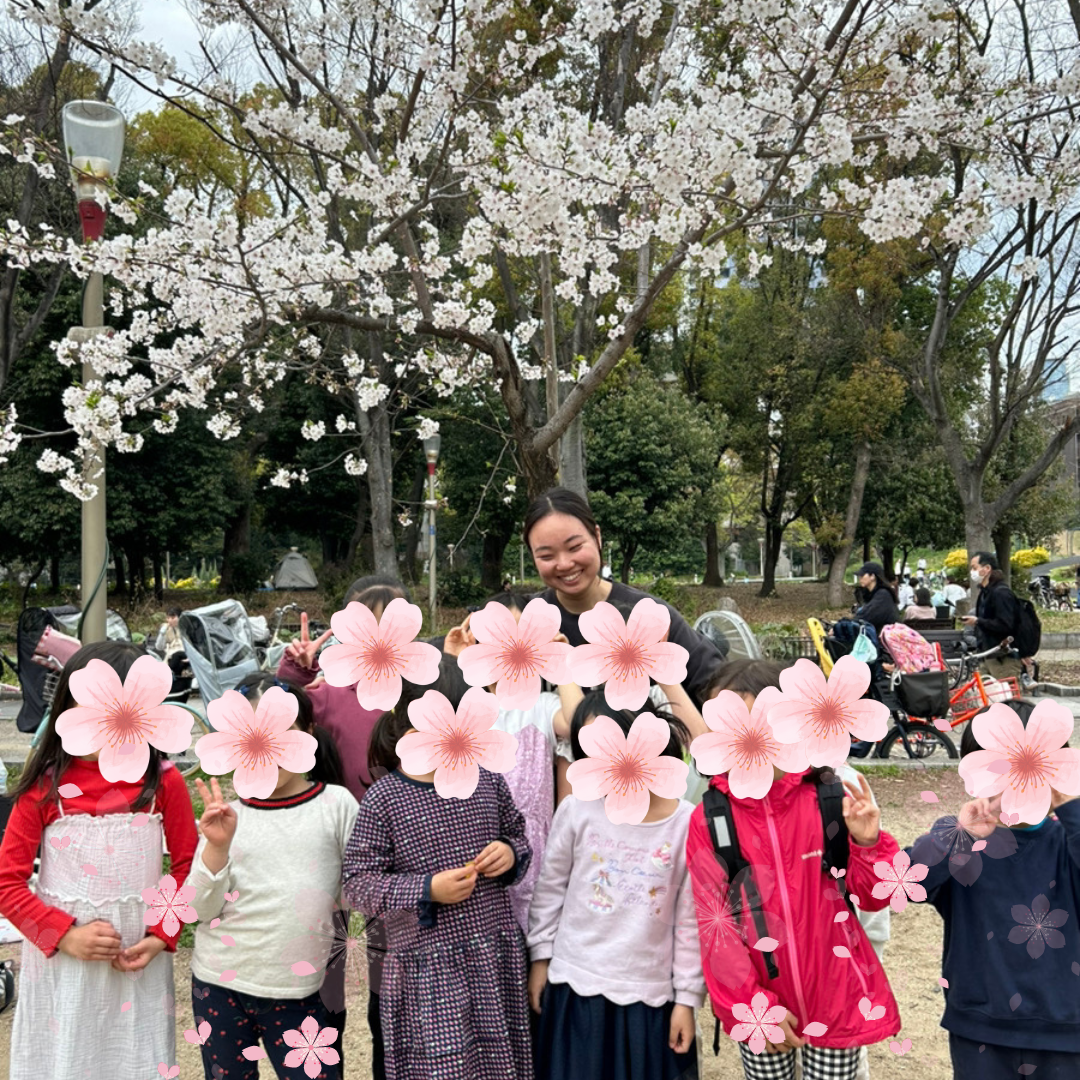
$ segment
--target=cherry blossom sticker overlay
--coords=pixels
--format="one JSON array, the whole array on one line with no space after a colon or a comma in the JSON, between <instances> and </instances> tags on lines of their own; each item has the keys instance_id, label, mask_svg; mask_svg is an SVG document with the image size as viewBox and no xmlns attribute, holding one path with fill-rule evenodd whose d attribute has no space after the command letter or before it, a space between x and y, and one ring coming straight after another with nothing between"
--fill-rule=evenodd
<instances>
[{"instance_id":1,"label":"cherry blossom sticker overlay","mask_svg":"<svg viewBox=\"0 0 1080 1080\"><path fill-rule=\"evenodd\" d=\"M499 706L504 709L530 709L539 698L542 677L557 687L572 681L567 661L574 649L568 644L553 640L560 631L561 613L559 607L536 597L526 605L518 622L505 606L493 601L471 616L469 626L478 643L464 648L457 659L464 679L470 686L485 687L495 684L495 693Z\"/></svg>"},{"instance_id":2,"label":"cherry blossom sticker overlay","mask_svg":"<svg viewBox=\"0 0 1080 1080\"><path fill-rule=\"evenodd\" d=\"M359 705L368 710L390 711L397 703L402 693L402 677L417 685L428 685L437 679L441 654L434 646L414 640L421 629L423 618L420 608L399 597L387 604L379 621L367 607L354 601L331 617L331 626L338 643L327 648L320 654L320 666L328 685L339 687L355 687Z\"/></svg>"},{"instance_id":3,"label":"cherry blossom sticker overlay","mask_svg":"<svg viewBox=\"0 0 1080 1080\"><path fill-rule=\"evenodd\" d=\"M1070 711L1060 704L1044 699L1032 711L1026 728L1014 710L997 702L971 720L972 730L982 750L970 753L960 761L959 772L969 793L979 798L988 798L1000 793L1002 816L1017 814L1019 821L1032 825L1041 823L1050 811L1051 789L1070 796L1080 795L1080 750L1065 747L1074 727L1074 719Z\"/></svg>"},{"instance_id":4,"label":"cherry blossom sticker overlay","mask_svg":"<svg viewBox=\"0 0 1080 1080\"><path fill-rule=\"evenodd\" d=\"M668 724L652 713L643 713L634 720L628 736L611 717L601 715L580 729L579 742L587 757L573 762L566 772L575 797L587 801L603 798L608 819L613 823L641 824L649 808L651 792L663 798L679 798L684 793L689 769L686 762L663 754L671 738Z\"/></svg>"},{"instance_id":5,"label":"cherry blossom sticker overlay","mask_svg":"<svg viewBox=\"0 0 1080 1080\"><path fill-rule=\"evenodd\" d=\"M158 887L141 890L141 899L149 906L143 917L144 925L151 926L161 924L162 931L169 936L174 936L179 932L181 923L189 924L198 921L198 915L191 903L196 894L196 887L187 885L178 888L175 878L169 874L159 880Z\"/></svg>"},{"instance_id":6,"label":"cherry blossom sticker overlay","mask_svg":"<svg viewBox=\"0 0 1080 1080\"><path fill-rule=\"evenodd\" d=\"M670 628L670 612L665 606L649 598L642 598L634 607L625 621L615 606L603 600L579 616L579 629L587 643L575 647L569 659L570 671L574 681L584 687L605 686L605 697L613 709L637 710L644 705L649 693L650 679L662 685L681 683L686 678L689 653L684 647L664 640Z\"/></svg>"},{"instance_id":7,"label":"cherry blossom sticker overlay","mask_svg":"<svg viewBox=\"0 0 1080 1080\"><path fill-rule=\"evenodd\" d=\"M456 712L448 699L441 692L429 690L420 699L409 704L408 713L413 728L398 740L395 748L404 772L414 775L433 773L435 790L441 797L466 799L472 795L479 781L479 767L501 773L509 772L516 763L517 739L509 733L492 730L498 718L499 707L494 695L479 687L472 687L463 695Z\"/></svg>"},{"instance_id":8,"label":"cherry blossom sticker overlay","mask_svg":"<svg viewBox=\"0 0 1080 1080\"><path fill-rule=\"evenodd\" d=\"M891 863L880 861L874 864L874 872L881 880L873 885L872 894L876 899L890 898L890 907L897 913L903 911L909 901L921 902L927 899L926 889L919 883L927 876L929 869L927 865L921 864L912 865L908 854L901 849L895 854Z\"/></svg>"},{"instance_id":9,"label":"cherry blossom sticker overlay","mask_svg":"<svg viewBox=\"0 0 1080 1080\"><path fill-rule=\"evenodd\" d=\"M332 1046L338 1036L337 1028L327 1027L320 1030L316 1019L310 1016L302 1021L299 1030L294 1029L283 1032L282 1037L287 1045L294 1048L284 1057L284 1063L287 1068L295 1068L303 1064L305 1074L311 1078L318 1077L321 1071L321 1064L331 1065L338 1064L340 1060L339 1054Z\"/></svg>"},{"instance_id":10,"label":"cherry blossom sticker overlay","mask_svg":"<svg viewBox=\"0 0 1080 1080\"><path fill-rule=\"evenodd\" d=\"M883 703L862 697L870 686L870 670L868 664L844 655L835 664L827 680L819 667L808 659L799 659L793 666L782 671L779 678L784 697L769 709L768 720L777 740L782 743L803 743L810 766L830 766L838 769L848 756L852 737L875 743L887 734L889 711Z\"/></svg>"},{"instance_id":11,"label":"cherry blossom sticker overlay","mask_svg":"<svg viewBox=\"0 0 1080 1080\"><path fill-rule=\"evenodd\" d=\"M741 1021L732 1027L729 1037L738 1042L746 1042L750 1051L756 1055L765 1051L766 1041L776 1044L784 1043L785 1037L784 1032L778 1025L786 1019L787 1009L782 1005L769 1007L767 995L760 992L754 995L749 1006L744 1003L737 1003L732 1006L732 1013L736 1020Z\"/></svg>"},{"instance_id":12,"label":"cherry blossom sticker overlay","mask_svg":"<svg viewBox=\"0 0 1080 1080\"><path fill-rule=\"evenodd\" d=\"M270 687L259 698L255 707L237 691L229 690L207 706L208 719L216 730L197 739L194 749L203 770L210 775L221 775L232 772L234 789L240 798L267 798L279 783L279 768L302 775L314 768L317 740L308 733L292 729L298 713L298 702L295 696L279 687Z\"/></svg>"},{"instance_id":13,"label":"cherry blossom sticker overlay","mask_svg":"<svg viewBox=\"0 0 1080 1080\"><path fill-rule=\"evenodd\" d=\"M139 782L148 768L150 745L168 754L181 753L191 745L191 717L182 708L162 703L172 687L172 674L167 664L149 656L141 656L132 664L123 683L110 665L99 659L90 660L86 667L71 673L69 687L78 706L66 710L57 717L55 726L65 752L72 756L83 757L98 753L98 766L102 776L111 783L122 781Z\"/></svg>"},{"instance_id":14,"label":"cherry blossom sticker overlay","mask_svg":"<svg viewBox=\"0 0 1080 1080\"><path fill-rule=\"evenodd\" d=\"M689 746L698 770L703 776L727 774L732 795L737 798L764 798L772 786L775 766L787 773L801 773L809 766L803 744L778 742L768 721L769 709L783 699L782 692L775 687L765 687L756 698L752 708L748 708L742 697L727 689L703 704L702 715L710 731L696 737Z\"/></svg>"},{"instance_id":15,"label":"cherry blossom sticker overlay","mask_svg":"<svg viewBox=\"0 0 1080 1080\"><path fill-rule=\"evenodd\" d=\"M1068 912L1062 909L1050 910L1049 901L1045 895L1041 894L1034 898L1030 908L1024 905L1014 905L1011 910L1012 917L1018 925L1014 926L1009 933L1009 941L1014 944L1022 944L1026 942L1026 951L1033 960L1042 956L1047 945L1053 949L1061 949L1067 941L1058 928L1065 924L1069 916Z\"/></svg>"}]
</instances>

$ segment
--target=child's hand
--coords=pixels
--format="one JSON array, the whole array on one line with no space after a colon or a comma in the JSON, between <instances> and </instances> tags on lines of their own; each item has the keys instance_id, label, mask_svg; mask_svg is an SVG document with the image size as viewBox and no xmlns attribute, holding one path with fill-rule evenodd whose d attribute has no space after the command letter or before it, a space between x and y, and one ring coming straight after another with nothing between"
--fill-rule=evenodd
<instances>
[{"instance_id":1,"label":"child's hand","mask_svg":"<svg viewBox=\"0 0 1080 1080\"><path fill-rule=\"evenodd\" d=\"M470 865L462 868L444 871L436 874L432 877L430 889L431 900L442 904L457 904L469 898L474 890L477 879L475 867Z\"/></svg>"},{"instance_id":2,"label":"child's hand","mask_svg":"<svg viewBox=\"0 0 1080 1080\"><path fill-rule=\"evenodd\" d=\"M670 1022L669 1035L669 1047L676 1053L687 1053L694 1038L696 1030L694 1012L689 1006L676 1004L673 1009Z\"/></svg>"},{"instance_id":3,"label":"child's hand","mask_svg":"<svg viewBox=\"0 0 1080 1080\"><path fill-rule=\"evenodd\" d=\"M444 639L443 652L457 658L465 648L476 643L476 639L469 627L471 615L467 615L465 619L461 625L450 630Z\"/></svg>"},{"instance_id":4,"label":"child's hand","mask_svg":"<svg viewBox=\"0 0 1080 1080\"><path fill-rule=\"evenodd\" d=\"M333 631L329 629L313 642L310 640L308 615L305 611L301 616L300 640L291 642L286 646L285 654L299 666L310 669L314 667L316 656L320 648L332 635Z\"/></svg>"},{"instance_id":5,"label":"child's hand","mask_svg":"<svg viewBox=\"0 0 1080 1080\"><path fill-rule=\"evenodd\" d=\"M528 997L532 1009L536 1014L541 1014L541 996L546 985L548 976L549 960L545 959L533 961L530 967L528 979ZM674 1035L674 1015L672 1025L672 1032Z\"/></svg>"},{"instance_id":6,"label":"child's hand","mask_svg":"<svg viewBox=\"0 0 1080 1080\"><path fill-rule=\"evenodd\" d=\"M495 841L486 846L475 861L475 867L477 872L488 878L498 877L512 869L516 861L516 856L511 846L502 841Z\"/></svg>"},{"instance_id":7,"label":"child's hand","mask_svg":"<svg viewBox=\"0 0 1080 1080\"><path fill-rule=\"evenodd\" d=\"M870 789L865 777L860 773L858 777L859 783L858 787L849 782L844 782L846 793L843 800L843 814L850 836L859 846L870 847L877 843L880 835L880 812L873 802Z\"/></svg>"},{"instance_id":8,"label":"child's hand","mask_svg":"<svg viewBox=\"0 0 1080 1080\"><path fill-rule=\"evenodd\" d=\"M979 839L984 839L993 834L999 824L1000 804L1000 798L990 799L980 798L968 802L961 808L958 820L961 827Z\"/></svg>"},{"instance_id":9,"label":"child's hand","mask_svg":"<svg viewBox=\"0 0 1080 1080\"><path fill-rule=\"evenodd\" d=\"M121 936L107 920L96 920L83 926L71 926L58 941L58 949L68 955L80 960L112 962L121 952Z\"/></svg>"},{"instance_id":10,"label":"child's hand","mask_svg":"<svg viewBox=\"0 0 1080 1080\"><path fill-rule=\"evenodd\" d=\"M199 829L209 845L226 852L230 846L237 827L237 814L224 800L218 780L212 777L209 791L201 778L195 781L198 793L204 804L204 811L199 821Z\"/></svg>"},{"instance_id":11,"label":"child's hand","mask_svg":"<svg viewBox=\"0 0 1080 1080\"><path fill-rule=\"evenodd\" d=\"M111 965L116 971L128 972L142 970L157 956L166 949L166 943L160 938L152 935L148 935L128 949L121 951L117 957L112 961Z\"/></svg>"},{"instance_id":12,"label":"child's hand","mask_svg":"<svg viewBox=\"0 0 1080 1080\"><path fill-rule=\"evenodd\" d=\"M766 1042L766 1050L770 1053L783 1053L805 1045L806 1040L799 1037L796 1032L798 1020L789 1010L785 1019L778 1025L784 1034L784 1040L779 1043Z\"/></svg>"}]
</instances>

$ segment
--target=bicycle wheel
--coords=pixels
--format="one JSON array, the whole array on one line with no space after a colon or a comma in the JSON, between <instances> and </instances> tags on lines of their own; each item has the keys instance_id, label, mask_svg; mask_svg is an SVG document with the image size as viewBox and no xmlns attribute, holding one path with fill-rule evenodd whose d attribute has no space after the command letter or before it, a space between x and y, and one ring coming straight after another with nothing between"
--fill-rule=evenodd
<instances>
[{"instance_id":1,"label":"bicycle wheel","mask_svg":"<svg viewBox=\"0 0 1080 1080\"><path fill-rule=\"evenodd\" d=\"M894 725L881 742L877 756L884 759L906 756L913 759L926 760L933 757L955 759L959 756L955 745L947 735L930 725L917 721L908 721L903 726Z\"/></svg>"}]
</instances>

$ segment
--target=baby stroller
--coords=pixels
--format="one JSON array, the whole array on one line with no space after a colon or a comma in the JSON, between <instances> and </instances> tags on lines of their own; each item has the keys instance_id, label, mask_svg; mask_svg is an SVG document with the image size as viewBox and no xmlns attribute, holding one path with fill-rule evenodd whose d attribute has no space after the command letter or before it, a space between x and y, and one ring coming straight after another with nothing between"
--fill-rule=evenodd
<instances>
[{"instance_id":1,"label":"baby stroller","mask_svg":"<svg viewBox=\"0 0 1080 1080\"><path fill-rule=\"evenodd\" d=\"M241 684L245 677L260 670L252 628L244 606L238 600L230 599L182 613L179 620L179 631L204 704L221 697L224 692Z\"/></svg>"},{"instance_id":2,"label":"baby stroller","mask_svg":"<svg viewBox=\"0 0 1080 1080\"><path fill-rule=\"evenodd\" d=\"M724 660L747 659L763 659L763 653L757 640L748 623L736 613L728 610L716 610L705 613L694 622L694 630L710 640L716 646Z\"/></svg>"}]
</instances>

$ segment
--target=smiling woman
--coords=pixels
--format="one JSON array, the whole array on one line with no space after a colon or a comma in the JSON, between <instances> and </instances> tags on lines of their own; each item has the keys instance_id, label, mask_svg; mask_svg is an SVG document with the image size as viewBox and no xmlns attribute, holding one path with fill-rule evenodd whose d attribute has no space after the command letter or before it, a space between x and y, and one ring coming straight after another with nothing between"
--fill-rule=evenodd
<instances>
[{"instance_id":1,"label":"smiling woman","mask_svg":"<svg viewBox=\"0 0 1080 1080\"><path fill-rule=\"evenodd\" d=\"M579 616L603 600L614 605L625 619L637 602L650 596L641 590L601 578L601 531L586 500L568 489L554 488L536 498L526 512L523 539L530 550L539 574L547 588L541 595L543 599L558 606L561 612L561 630L572 646L583 645L586 641L579 627ZM667 640L682 646L689 652L685 688L699 709L705 699L707 684L724 659L714 644L692 630L680 613L662 600L650 597L668 608L671 620Z\"/></svg>"}]
</instances>

